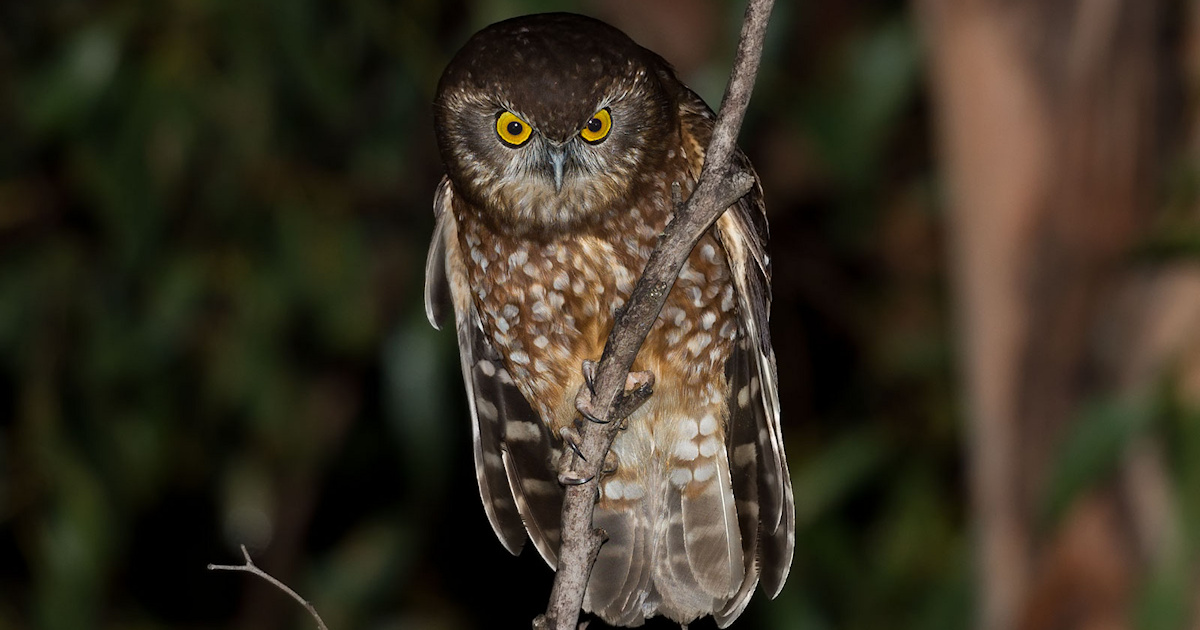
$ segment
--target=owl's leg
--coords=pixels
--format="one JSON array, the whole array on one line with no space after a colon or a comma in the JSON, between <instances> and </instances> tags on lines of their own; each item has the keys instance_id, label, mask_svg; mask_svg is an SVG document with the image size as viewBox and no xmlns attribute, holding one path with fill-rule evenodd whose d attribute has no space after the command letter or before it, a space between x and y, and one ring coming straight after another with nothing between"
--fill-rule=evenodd
<instances>
[{"instance_id":1,"label":"owl's leg","mask_svg":"<svg viewBox=\"0 0 1200 630\"><path fill-rule=\"evenodd\" d=\"M587 461L581 451L582 443L580 427L564 427L559 430L559 435L565 444L569 447L570 451L564 449L558 465L560 483L567 485L577 485L588 482L590 478L573 469L574 460L572 454L578 457L580 461ZM602 477L615 473L618 467L618 461L615 453L610 450L606 455L600 473Z\"/></svg>"},{"instance_id":2,"label":"owl's leg","mask_svg":"<svg viewBox=\"0 0 1200 630\"><path fill-rule=\"evenodd\" d=\"M621 430L626 429L626 419L652 395L655 378L652 372L646 371L630 372L626 378L625 389L620 396L613 411L613 417L618 418ZM559 429L559 436L569 448L564 450L558 465L560 483L567 485L580 485L592 479L575 468L575 462L587 460L582 453L582 427L577 419L573 426L566 426ZM584 381L577 393L575 401L576 407L582 417L592 422L601 423L594 401L597 362L585 359L582 366ZM617 458L610 450L602 465L601 474L611 474L617 470Z\"/></svg>"},{"instance_id":3,"label":"owl's leg","mask_svg":"<svg viewBox=\"0 0 1200 630\"><path fill-rule=\"evenodd\" d=\"M563 450L557 466L559 483L566 486L583 484L590 481L591 477L575 467L576 462L587 462L580 450L580 437L578 431L564 426L559 432L563 440L570 448Z\"/></svg>"},{"instance_id":4,"label":"owl's leg","mask_svg":"<svg viewBox=\"0 0 1200 630\"><path fill-rule=\"evenodd\" d=\"M601 469L601 475L605 476L613 474L617 471L618 465L618 460L616 454L610 449L606 455L604 463Z\"/></svg>"},{"instance_id":5,"label":"owl's leg","mask_svg":"<svg viewBox=\"0 0 1200 630\"><path fill-rule=\"evenodd\" d=\"M625 429L625 420L645 402L652 393L655 380L654 374L648 370L627 373L624 392L619 398L612 415L621 421L621 429ZM575 400L577 410L591 422L603 423L599 418L599 412L594 403L596 373L598 364L591 360L584 360L582 366L584 386L579 389Z\"/></svg>"}]
</instances>

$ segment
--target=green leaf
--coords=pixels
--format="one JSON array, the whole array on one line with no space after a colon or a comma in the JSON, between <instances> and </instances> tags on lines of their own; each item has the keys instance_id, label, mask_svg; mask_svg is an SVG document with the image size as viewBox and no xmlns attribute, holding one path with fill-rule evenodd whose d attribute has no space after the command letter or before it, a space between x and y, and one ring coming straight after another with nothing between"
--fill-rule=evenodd
<instances>
[{"instance_id":1,"label":"green leaf","mask_svg":"<svg viewBox=\"0 0 1200 630\"><path fill-rule=\"evenodd\" d=\"M1086 405L1061 447L1053 466L1041 512L1040 524L1047 526L1057 521L1077 496L1112 472L1121 460L1128 445L1148 427L1154 415L1154 404L1148 399L1102 399Z\"/></svg>"}]
</instances>

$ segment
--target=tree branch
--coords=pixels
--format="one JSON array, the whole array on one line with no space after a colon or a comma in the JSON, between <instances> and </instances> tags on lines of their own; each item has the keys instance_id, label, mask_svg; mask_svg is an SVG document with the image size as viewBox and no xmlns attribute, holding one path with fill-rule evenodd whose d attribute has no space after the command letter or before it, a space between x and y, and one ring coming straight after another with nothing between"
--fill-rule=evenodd
<instances>
[{"instance_id":1,"label":"tree branch","mask_svg":"<svg viewBox=\"0 0 1200 630\"><path fill-rule=\"evenodd\" d=\"M311 614L320 630L329 630L313 605L302 597L295 591L279 580L262 570L254 564L245 546L240 546L246 563L242 565L227 565L207 564L208 570L236 571L248 572L258 576L270 583L290 596L299 603Z\"/></svg>"},{"instance_id":2,"label":"tree branch","mask_svg":"<svg viewBox=\"0 0 1200 630\"><path fill-rule=\"evenodd\" d=\"M598 411L595 422L584 422L580 451L585 461L574 455L569 467L587 482L567 487L562 512L562 538L555 580L546 614L534 620L534 629L576 630L590 571L606 535L591 526L601 467L625 417L635 405L623 404L626 379L643 342L654 323L684 263L698 241L724 211L753 188L753 176L732 164L738 132L745 114L758 71L764 39L773 0L749 0L731 78L722 102L699 181L691 197L674 214L609 336L594 378L590 408Z\"/></svg>"}]
</instances>

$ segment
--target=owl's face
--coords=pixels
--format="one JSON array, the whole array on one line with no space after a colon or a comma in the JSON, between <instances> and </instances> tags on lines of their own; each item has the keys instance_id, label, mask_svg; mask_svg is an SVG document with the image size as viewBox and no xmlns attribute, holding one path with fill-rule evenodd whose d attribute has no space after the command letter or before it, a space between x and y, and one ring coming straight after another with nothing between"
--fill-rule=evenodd
<instances>
[{"instance_id":1,"label":"owl's face","mask_svg":"<svg viewBox=\"0 0 1200 630\"><path fill-rule=\"evenodd\" d=\"M516 232L555 231L603 218L604 213L630 207L626 203L662 161L675 118L661 78L667 64L612 27L592 19L570 14L547 14L512 19L484 29L467 42L443 73L435 101L435 121L439 148L455 189L501 228Z\"/></svg>"}]
</instances>

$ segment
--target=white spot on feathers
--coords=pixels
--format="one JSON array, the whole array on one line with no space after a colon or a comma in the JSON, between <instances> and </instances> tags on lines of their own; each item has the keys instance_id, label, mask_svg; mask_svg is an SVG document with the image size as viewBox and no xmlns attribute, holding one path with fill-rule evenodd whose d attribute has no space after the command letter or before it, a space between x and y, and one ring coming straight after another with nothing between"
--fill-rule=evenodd
<instances>
[{"instance_id":1,"label":"white spot on feathers","mask_svg":"<svg viewBox=\"0 0 1200 630\"><path fill-rule=\"evenodd\" d=\"M691 337L687 344L687 347L690 354L698 357L703 350L712 341L712 337L708 333L698 332Z\"/></svg>"},{"instance_id":2,"label":"white spot on feathers","mask_svg":"<svg viewBox=\"0 0 1200 630\"><path fill-rule=\"evenodd\" d=\"M681 489L691 481L692 477L691 471L685 468L676 468L671 471L670 476L670 482L676 487Z\"/></svg>"},{"instance_id":3,"label":"white spot on feathers","mask_svg":"<svg viewBox=\"0 0 1200 630\"><path fill-rule=\"evenodd\" d=\"M731 311L734 305L733 290L731 285L727 285L723 292L721 307L722 311L726 312Z\"/></svg>"},{"instance_id":4,"label":"white spot on feathers","mask_svg":"<svg viewBox=\"0 0 1200 630\"><path fill-rule=\"evenodd\" d=\"M739 467L745 467L756 462L757 456L755 443L748 443L736 447L733 452L733 463Z\"/></svg>"},{"instance_id":5,"label":"white spot on feathers","mask_svg":"<svg viewBox=\"0 0 1200 630\"><path fill-rule=\"evenodd\" d=\"M505 439L519 441L535 441L540 440L541 436L540 428L537 423L525 421L508 421L505 425Z\"/></svg>"},{"instance_id":6,"label":"white spot on feathers","mask_svg":"<svg viewBox=\"0 0 1200 630\"><path fill-rule=\"evenodd\" d=\"M695 460L699 452L698 446L690 439L684 439L676 442L674 446L673 453L678 459L688 461Z\"/></svg>"}]
</instances>

